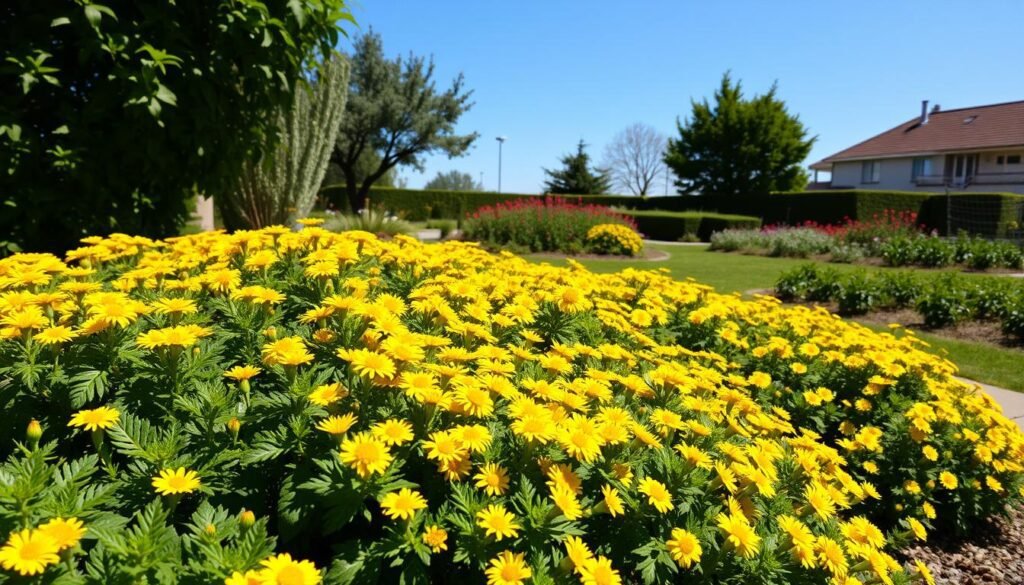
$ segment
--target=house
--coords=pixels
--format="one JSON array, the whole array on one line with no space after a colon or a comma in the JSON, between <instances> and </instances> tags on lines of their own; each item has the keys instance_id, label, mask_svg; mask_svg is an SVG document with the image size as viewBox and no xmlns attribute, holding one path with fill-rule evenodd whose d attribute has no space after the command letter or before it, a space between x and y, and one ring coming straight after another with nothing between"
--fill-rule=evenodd
<instances>
[{"instance_id":1,"label":"house","mask_svg":"<svg viewBox=\"0 0 1024 585\"><path fill-rule=\"evenodd\" d=\"M920 116L830 156L810 166L811 170L832 172L829 188L928 191L972 191L1024 193L1024 101L948 110L943 110L937 105L930 110L926 99L922 104ZM823 187L815 178L815 187Z\"/></svg>"}]
</instances>

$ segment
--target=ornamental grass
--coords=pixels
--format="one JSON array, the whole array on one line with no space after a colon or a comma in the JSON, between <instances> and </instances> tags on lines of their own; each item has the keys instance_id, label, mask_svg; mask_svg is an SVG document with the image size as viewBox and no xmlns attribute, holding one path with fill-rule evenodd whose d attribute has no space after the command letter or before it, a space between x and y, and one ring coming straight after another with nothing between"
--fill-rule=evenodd
<instances>
[{"instance_id":1,"label":"ornamental grass","mask_svg":"<svg viewBox=\"0 0 1024 585\"><path fill-rule=\"evenodd\" d=\"M876 333L820 310L782 306L772 298L746 300L649 270L595 275L576 263L560 269L458 242L427 245L402 236L386 241L364 232L333 233L312 224L297 232L277 227L231 234L210 233L158 241L121 235L89 239L65 258L25 253L0 260L0 394L6 418L0 429L0 526L7 540L0 550L1 580L80 583L224 583L228 585L390 582L529 583L778 583L835 584L932 582L926 565L894 559L898 548L938 530L961 530L1021 499L1023 436L987 394L954 378L955 365L930 353L910 332Z\"/></svg>"}]
</instances>

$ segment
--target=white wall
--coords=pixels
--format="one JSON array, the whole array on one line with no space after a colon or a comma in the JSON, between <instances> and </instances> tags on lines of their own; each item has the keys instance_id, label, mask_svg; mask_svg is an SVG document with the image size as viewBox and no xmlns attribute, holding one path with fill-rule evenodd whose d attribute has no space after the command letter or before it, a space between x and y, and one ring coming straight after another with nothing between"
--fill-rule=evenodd
<instances>
[{"instance_id":1,"label":"white wall","mask_svg":"<svg viewBox=\"0 0 1024 585\"><path fill-rule=\"evenodd\" d=\"M941 185L916 185L911 178L913 157L905 158L881 159L879 183L861 183L861 161L838 162L833 165L832 180L832 188L846 188L888 190L900 190L930 192L945 192L945 187ZM1022 164L1017 166L1005 165L1001 167L996 165L996 155L1016 154L1013 151L1004 153L981 153L979 157L979 173L1003 172L1024 173L1024 152L1022 152ZM982 184L974 184L959 190L971 192L1010 192L1024 194L1024 184L996 184L987 182ZM942 176L945 160L945 155L928 156L932 161L931 176ZM1014 179L1019 180L1022 175L1014 175Z\"/></svg>"}]
</instances>

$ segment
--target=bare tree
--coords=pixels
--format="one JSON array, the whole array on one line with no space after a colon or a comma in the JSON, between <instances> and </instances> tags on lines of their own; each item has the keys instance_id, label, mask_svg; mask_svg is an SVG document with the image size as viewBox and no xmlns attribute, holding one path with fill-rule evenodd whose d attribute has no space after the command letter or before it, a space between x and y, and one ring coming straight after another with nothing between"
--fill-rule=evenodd
<instances>
[{"instance_id":1,"label":"bare tree","mask_svg":"<svg viewBox=\"0 0 1024 585\"><path fill-rule=\"evenodd\" d=\"M651 126L641 123L634 123L617 134L605 149L603 167L609 170L616 186L635 195L646 195L656 187L656 182L666 170L663 160L667 145L667 138Z\"/></svg>"}]
</instances>

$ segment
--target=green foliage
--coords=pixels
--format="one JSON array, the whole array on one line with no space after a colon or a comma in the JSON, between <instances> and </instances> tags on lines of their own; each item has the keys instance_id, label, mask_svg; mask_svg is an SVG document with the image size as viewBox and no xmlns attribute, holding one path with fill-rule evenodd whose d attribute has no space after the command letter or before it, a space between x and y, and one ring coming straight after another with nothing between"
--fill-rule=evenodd
<instances>
[{"instance_id":1,"label":"green foliage","mask_svg":"<svg viewBox=\"0 0 1024 585\"><path fill-rule=\"evenodd\" d=\"M602 224L624 224L635 230L633 219L605 207L588 203L576 203L572 200L548 197L511 201L481 208L469 215L464 223L464 235L468 239L487 243L491 245L535 252L556 251L571 254L583 252L587 247L587 234L590 229Z\"/></svg>"},{"instance_id":2,"label":"green foliage","mask_svg":"<svg viewBox=\"0 0 1024 585\"><path fill-rule=\"evenodd\" d=\"M771 192L800 189L807 183L807 175L800 165L810 151L815 138L807 138L807 131L797 116L791 115L782 101L777 98L775 85L765 94L748 99L743 98L740 81L734 84L726 72L716 93L714 107L706 100L700 103L692 102L692 114L685 122L677 121L679 138L669 140L665 161L677 177L676 185L680 193L701 193L711 195L766 195Z\"/></svg>"},{"instance_id":3,"label":"green foliage","mask_svg":"<svg viewBox=\"0 0 1024 585\"><path fill-rule=\"evenodd\" d=\"M456 135L455 128L461 116L472 107L471 92L465 89L463 76L459 74L445 91L438 91L435 86L433 60L411 55L407 58L385 59L381 37L371 30L357 38L350 58L351 70L347 105L332 160L342 171L345 186L344 197L333 201L335 208L357 211L363 208L371 186L397 165L410 166L422 171L422 157L440 152L451 158L463 155L479 135L475 134ZM366 169L367 152L380 161L375 168Z\"/></svg>"},{"instance_id":4,"label":"green foliage","mask_svg":"<svg viewBox=\"0 0 1024 585\"><path fill-rule=\"evenodd\" d=\"M455 170L445 172L438 172L435 177L425 184L424 190L463 191L483 191L483 186L475 181L473 177L470 173L466 173Z\"/></svg>"},{"instance_id":5,"label":"green foliage","mask_svg":"<svg viewBox=\"0 0 1024 585\"><path fill-rule=\"evenodd\" d=\"M582 139L578 143L576 153L564 155L559 159L563 168L552 170L544 168L547 178L543 187L545 193L559 195L594 195L607 193L611 186L611 179L608 171L603 169L591 169L590 158L585 149L586 145Z\"/></svg>"},{"instance_id":6,"label":"green foliage","mask_svg":"<svg viewBox=\"0 0 1024 585\"><path fill-rule=\"evenodd\" d=\"M715 233L730 229L758 229L761 223L760 218L748 216L721 214L710 212L674 212L652 211L626 211L625 214L636 221L638 231L649 239L668 241L679 241L693 237L703 241L709 241Z\"/></svg>"},{"instance_id":7,"label":"green foliage","mask_svg":"<svg viewBox=\"0 0 1024 585\"><path fill-rule=\"evenodd\" d=\"M267 141L262 147L263 159L246 161L240 172L234 188L216 199L228 227L252 229L275 225L286 225L309 214L324 177L344 110L348 75L348 66L340 55L331 54L318 66L316 79L309 83L302 79L297 83L290 107L275 118L277 143Z\"/></svg>"},{"instance_id":8,"label":"green foliage","mask_svg":"<svg viewBox=\"0 0 1024 585\"><path fill-rule=\"evenodd\" d=\"M380 235L392 236L411 233L414 229L408 222L391 215L380 209L365 209L361 213L344 215L325 223L325 227L337 231L349 231L358 230Z\"/></svg>"},{"instance_id":9,"label":"green foliage","mask_svg":"<svg viewBox=\"0 0 1024 585\"><path fill-rule=\"evenodd\" d=\"M925 326L929 328L940 328L953 326L966 320L997 320L1007 335L1024 338L1024 317L1024 287L1015 279L992 277L968 278L956 273L915 273L900 271L877 271L869 274L861 270L841 275L833 269L813 264L807 264L783 273L777 280L774 291L785 301L802 300L820 302L836 301L843 314L864 314L880 308L912 308L920 315Z\"/></svg>"},{"instance_id":10,"label":"green foliage","mask_svg":"<svg viewBox=\"0 0 1024 585\"><path fill-rule=\"evenodd\" d=\"M0 242L33 250L64 251L86 235L102 235L116 231L152 236L175 234L186 219L186 200L196 191L217 195L229 186L241 165L273 130L273 111L290 103L293 83L316 52L326 53L339 41L340 21L352 20L342 0L315 2L243 2L213 0L183 5L162 0L52 2L10 1L0 13L0 52L5 58L0 96L0 223Z\"/></svg>"}]
</instances>

